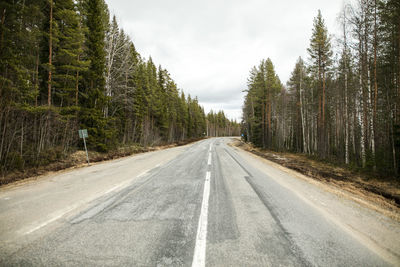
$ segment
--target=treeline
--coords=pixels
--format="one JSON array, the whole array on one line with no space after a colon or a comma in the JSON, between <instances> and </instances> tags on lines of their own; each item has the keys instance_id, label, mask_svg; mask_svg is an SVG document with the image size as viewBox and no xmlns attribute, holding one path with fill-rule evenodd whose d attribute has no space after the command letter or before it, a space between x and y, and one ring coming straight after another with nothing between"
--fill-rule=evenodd
<instances>
[{"instance_id":1,"label":"treeline","mask_svg":"<svg viewBox=\"0 0 400 267\"><path fill-rule=\"evenodd\" d=\"M359 169L374 171L383 175L399 175L400 134L400 2L393 0L361 0L354 6L348 5L341 11L339 20L342 28L342 36L336 40L338 45L334 47L320 11L315 19L308 52L309 56L308 63L299 57L286 87L282 85L274 70L271 60L265 60L251 70L243 110L243 130L246 139L259 146L279 151L290 151L304 153Z\"/></svg>"},{"instance_id":2,"label":"treeline","mask_svg":"<svg viewBox=\"0 0 400 267\"><path fill-rule=\"evenodd\" d=\"M215 113L211 110L207 115L207 136L215 137L230 136L239 136L241 131L241 128L240 123L236 122L236 120L229 120L225 115L223 111L218 111L220 112Z\"/></svg>"},{"instance_id":3,"label":"treeline","mask_svg":"<svg viewBox=\"0 0 400 267\"><path fill-rule=\"evenodd\" d=\"M0 162L2 175L15 169L22 170L28 167L43 165L66 156L82 144L78 138L78 129L89 129L88 145L90 149L105 152L125 145L138 144L145 146L172 142L205 136L207 128L207 118L197 99L185 95L177 86L166 69L156 66L151 58L147 60L140 56L130 38L119 26L115 17L110 19L109 10L104 0L6 0L0 2Z\"/></svg>"}]
</instances>

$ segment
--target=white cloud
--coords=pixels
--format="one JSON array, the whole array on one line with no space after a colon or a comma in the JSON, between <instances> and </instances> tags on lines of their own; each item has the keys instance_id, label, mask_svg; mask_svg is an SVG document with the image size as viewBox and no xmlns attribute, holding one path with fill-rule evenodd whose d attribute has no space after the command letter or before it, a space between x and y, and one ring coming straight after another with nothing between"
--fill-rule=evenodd
<instances>
[{"instance_id":1,"label":"white cloud","mask_svg":"<svg viewBox=\"0 0 400 267\"><path fill-rule=\"evenodd\" d=\"M308 47L314 18L320 8L330 32L338 31L336 17L342 6L342 0L306 0L302 1L290 0L273 1L269 0L233 0L229 1L219 0L132 0L106 0L112 13L116 15L122 27L131 37L138 51L145 57L152 56L153 60L168 70L180 88L184 89L186 94L197 95L200 103L204 106L206 111L223 109L230 118L241 119L241 107L244 95L241 91L246 88L248 74L252 66L257 65L261 59L270 57L283 84L287 81L298 57L307 58L306 48Z\"/></svg>"}]
</instances>

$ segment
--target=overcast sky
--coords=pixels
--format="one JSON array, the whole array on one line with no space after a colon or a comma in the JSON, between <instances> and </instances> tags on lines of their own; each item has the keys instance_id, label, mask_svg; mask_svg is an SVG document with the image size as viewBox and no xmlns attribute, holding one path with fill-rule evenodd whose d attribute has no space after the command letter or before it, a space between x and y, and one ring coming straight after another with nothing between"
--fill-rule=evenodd
<instances>
[{"instance_id":1,"label":"overcast sky","mask_svg":"<svg viewBox=\"0 0 400 267\"><path fill-rule=\"evenodd\" d=\"M262 59L271 58L282 83L286 83L298 57L308 58L306 50L309 45L313 22L313 18L317 15L317 10L320 9L331 35L339 31L336 18L343 5L342 0L196 0L106 0L112 14L116 15L120 26L128 33L142 57L152 56L154 62L167 69L180 88L187 94L198 97L200 103L206 111L223 109L230 118L240 120L244 93L250 69Z\"/></svg>"}]
</instances>

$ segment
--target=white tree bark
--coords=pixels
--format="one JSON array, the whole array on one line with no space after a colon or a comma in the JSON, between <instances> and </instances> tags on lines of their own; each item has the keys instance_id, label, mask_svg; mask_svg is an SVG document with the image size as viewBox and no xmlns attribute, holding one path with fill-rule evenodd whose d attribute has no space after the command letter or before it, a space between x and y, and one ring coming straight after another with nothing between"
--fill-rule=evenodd
<instances>
[{"instance_id":1,"label":"white tree bark","mask_svg":"<svg viewBox=\"0 0 400 267\"><path fill-rule=\"evenodd\" d=\"M301 67L300 72L300 81L299 85L300 97L300 107L301 115L302 129L303 147L303 151L304 153L308 153L307 149L307 145L305 133L305 122L304 113L303 94L303 89L302 85L303 75L303 66L299 66Z\"/></svg>"},{"instance_id":2,"label":"white tree bark","mask_svg":"<svg viewBox=\"0 0 400 267\"><path fill-rule=\"evenodd\" d=\"M105 86L106 96L109 97L109 102L104 111L104 116L107 117L114 114L124 106L132 104L126 102L126 95L134 89L129 87L128 88L127 77L132 73L134 66L134 62L132 62L131 57L130 45L131 43L129 39L123 32L119 30L116 20L114 17L111 26L111 27L106 37L106 61ZM113 105L115 104L121 104L119 105ZM111 106L112 110L109 110Z\"/></svg>"}]
</instances>

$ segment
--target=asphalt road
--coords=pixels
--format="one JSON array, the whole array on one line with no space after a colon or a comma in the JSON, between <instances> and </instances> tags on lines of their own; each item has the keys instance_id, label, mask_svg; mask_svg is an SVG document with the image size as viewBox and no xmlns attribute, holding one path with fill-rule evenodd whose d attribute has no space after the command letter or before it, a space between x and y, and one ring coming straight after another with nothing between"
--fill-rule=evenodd
<instances>
[{"instance_id":1,"label":"asphalt road","mask_svg":"<svg viewBox=\"0 0 400 267\"><path fill-rule=\"evenodd\" d=\"M267 161L228 145L230 138L212 138L182 147L147 153L48 176L21 184L0 188L0 266L9 266L173 266L400 266L400 224L355 202L275 166Z\"/></svg>"}]
</instances>

